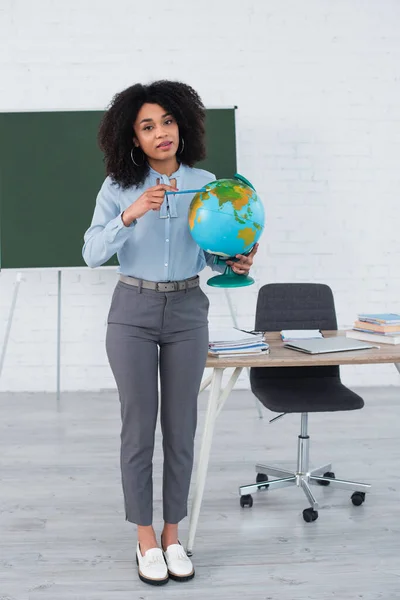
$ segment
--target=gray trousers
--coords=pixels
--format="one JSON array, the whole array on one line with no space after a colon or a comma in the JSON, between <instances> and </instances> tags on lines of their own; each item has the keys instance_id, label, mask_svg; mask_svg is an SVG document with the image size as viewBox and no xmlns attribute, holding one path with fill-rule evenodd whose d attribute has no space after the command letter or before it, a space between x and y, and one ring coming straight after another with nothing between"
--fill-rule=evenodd
<instances>
[{"instance_id":1,"label":"gray trousers","mask_svg":"<svg viewBox=\"0 0 400 600\"><path fill-rule=\"evenodd\" d=\"M208 299L200 287L184 291L162 293L133 286L119 281L114 292L108 318L106 342L107 354L119 392L122 422L121 437L121 469L126 517L128 521L144 526L153 524L153 495L152 466L155 432L158 410L158 368L160 373L161 391L161 426L163 438L163 519L169 523L177 523L187 515L187 501L193 464L194 440L197 422L197 399L208 351Z\"/></svg>"}]
</instances>

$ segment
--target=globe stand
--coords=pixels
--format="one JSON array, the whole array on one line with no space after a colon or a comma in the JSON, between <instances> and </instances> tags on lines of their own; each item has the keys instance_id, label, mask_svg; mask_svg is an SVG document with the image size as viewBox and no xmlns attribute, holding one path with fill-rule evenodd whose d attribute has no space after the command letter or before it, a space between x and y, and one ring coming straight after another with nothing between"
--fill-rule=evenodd
<instances>
[{"instance_id":1,"label":"globe stand","mask_svg":"<svg viewBox=\"0 0 400 600\"><path fill-rule=\"evenodd\" d=\"M251 285L255 283L254 279L248 275L240 275L235 273L230 266L226 266L225 270L223 274L214 276L208 279L207 283L209 286L223 288L230 288L245 287ZM226 261L218 257L215 257L214 262L216 264L224 264Z\"/></svg>"}]
</instances>

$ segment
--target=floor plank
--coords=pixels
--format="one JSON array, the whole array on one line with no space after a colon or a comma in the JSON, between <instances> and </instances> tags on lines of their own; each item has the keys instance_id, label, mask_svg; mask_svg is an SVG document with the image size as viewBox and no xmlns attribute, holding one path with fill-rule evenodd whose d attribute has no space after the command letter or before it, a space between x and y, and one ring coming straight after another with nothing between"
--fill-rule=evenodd
<instances>
[{"instance_id":1,"label":"floor plank","mask_svg":"<svg viewBox=\"0 0 400 600\"><path fill-rule=\"evenodd\" d=\"M320 505L319 520L309 525L302 520L302 510L308 505L304 496L297 488L255 493L253 509L240 509L237 486L255 481L255 462L276 463L291 469L295 462L299 417L291 414L273 424L267 423L272 414L263 409L264 419L259 420L251 393L239 390L231 395L217 423L205 495L194 550L196 578L185 584L169 583L161 592L138 581L134 559L135 527L125 522L120 484L119 461L119 405L116 393L65 393L58 408L53 394L0 394L0 600L145 600L161 596L167 600L183 595L190 600L229 598L233 600L246 596L250 600L317 600L339 599L388 600L400 598L400 426L400 389L395 387L356 389L367 401L363 411L310 415L311 457L314 466L331 461L337 476L374 484L363 506L354 508L346 491L314 487ZM155 527L161 531L161 438L158 430L154 463L155 495ZM204 419L206 396L200 398L199 435ZM181 540L186 540L188 519L181 525Z\"/></svg>"}]
</instances>

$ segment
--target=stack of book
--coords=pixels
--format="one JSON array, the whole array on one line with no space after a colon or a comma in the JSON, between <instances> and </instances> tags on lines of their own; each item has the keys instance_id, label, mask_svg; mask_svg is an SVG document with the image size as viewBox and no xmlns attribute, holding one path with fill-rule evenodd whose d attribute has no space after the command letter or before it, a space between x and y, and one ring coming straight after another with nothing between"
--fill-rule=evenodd
<instances>
[{"instance_id":1,"label":"stack of book","mask_svg":"<svg viewBox=\"0 0 400 600\"><path fill-rule=\"evenodd\" d=\"M388 313L380 313L378 314L359 314L358 318L355 322L352 330L346 332L346 336L350 338L381 343L396 344L400 344L400 314Z\"/></svg>"},{"instance_id":2,"label":"stack of book","mask_svg":"<svg viewBox=\"0 0 400 600\"><path fill-rule=\"evenodd\" d=\"M269 346L264 340L264 334L261 332L250 333L234 328L217 331L211 331L209 337L209 356L217 357L240 356L251 356L269 351Z\"/></svg>"}]
</instances>

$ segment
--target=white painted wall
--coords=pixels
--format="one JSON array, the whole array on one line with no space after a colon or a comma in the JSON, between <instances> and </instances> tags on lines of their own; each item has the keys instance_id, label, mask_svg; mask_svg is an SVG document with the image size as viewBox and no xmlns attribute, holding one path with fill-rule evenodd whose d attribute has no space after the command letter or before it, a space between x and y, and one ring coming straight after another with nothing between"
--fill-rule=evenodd
<instances>
[{"instance_id":1,"label":"white painted wall","mask_svg":"<svg viewBox=\"0 0 400 600\"><path fill-rule=\"evenodd\" d=\"M134 82L165 78L181 79L197 88L207 107L238 105L237 122L239 171L252 180L266 204L267 226L257 258L257 282L308 281L329 283L335 294L339 327L350 327L358 311L400 311L400 211L398 205L400 182L400 3L395 0L303 0L204 0L200 3L181 0L138 2L131 0L73 0L66 2L51 0L2 0L0 11L1 66L0 89L0 110L103 109L115 93ZM104 350L106 315L116 278L114 271L69 270L63 273L62 389L100 389L114 386ZM54 271L27 271L24 275L0 385L0 390L55 390L57 278ZM343 381L349 385L399 384L399 377L392 365L342 368ZM252 325L257 291L255 287L231 293L240 326ZM3 271L0 276L0 344L4 335L16 272ZM207 288L211 301L211 324L231 323L224 294Z\"/></svg>"}]
</instances>

